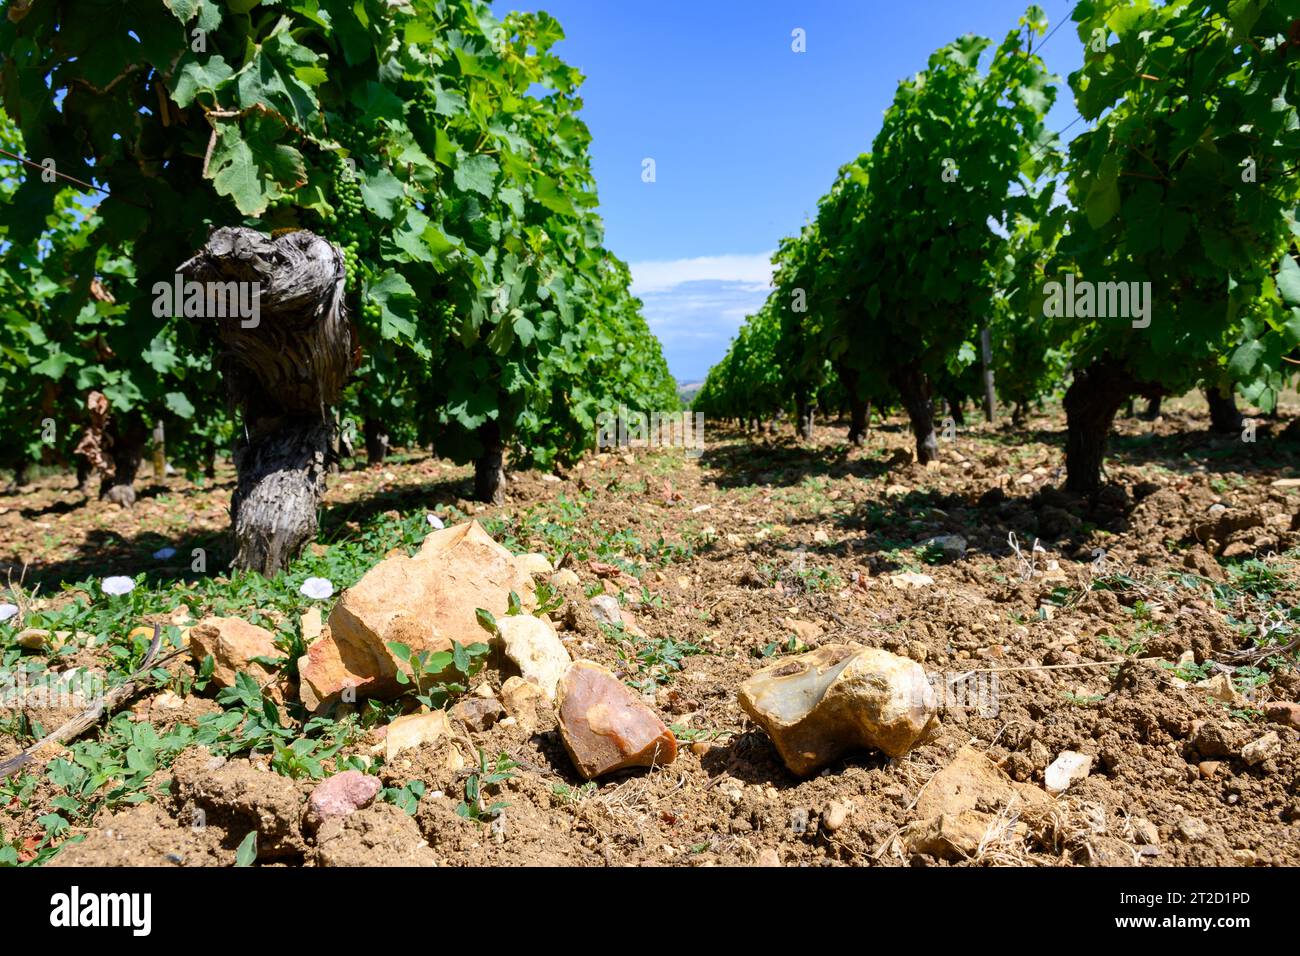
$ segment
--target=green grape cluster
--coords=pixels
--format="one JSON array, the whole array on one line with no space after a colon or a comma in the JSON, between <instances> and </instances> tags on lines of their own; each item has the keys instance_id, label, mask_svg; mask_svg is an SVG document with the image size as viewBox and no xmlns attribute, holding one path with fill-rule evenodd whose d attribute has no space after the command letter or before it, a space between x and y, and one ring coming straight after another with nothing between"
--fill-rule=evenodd
<instances>
[{"instance_id":1,"label":"green grape cluster","mask_svg":"<svg viewBox=\"0 0 1300 956\"><path fill-rule=\"evenodd\" d=\"M335 238L343 252L347 273L347 288L351 293L357 290L361 276L361 261L362 241L367 235L363 202L355 174L349 164L336 154L331 154L333 158L332 180L333 188L333 204L337 211L335 225Z\"/></svg>"}]
</instances>

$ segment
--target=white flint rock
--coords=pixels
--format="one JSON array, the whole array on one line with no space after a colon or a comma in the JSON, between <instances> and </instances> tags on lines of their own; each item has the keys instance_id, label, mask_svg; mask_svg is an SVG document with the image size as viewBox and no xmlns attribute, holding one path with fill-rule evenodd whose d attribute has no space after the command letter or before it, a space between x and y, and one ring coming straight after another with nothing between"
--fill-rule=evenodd
<instances>
[{"instance_id":1,"label":"white flint rock","mask_svg":"<svg viewBox=\"0 0 1300 956\"><path fill-rule=\"evenodd\" d=\"M572 659L552 626L547 620L528 614L521 614L497 618L497 634L493 640L501 645L507 658L517 665L523 677L541 687L549 699L555 701L558 682Z\"/></svg>"},{"instance_id":2,"label":"white flint rock","mask_svg":"<svg viewBox=\"0 0 1300 956\"><path fill-rule=\"evenodd\" d=\"M1089 775L1092 763L1092 756L1072 751L1063 751L1052 764L1048 766L1045 772L1045 784L1048 790L1055 792L1064 792L1074 783L1085 778Z\"/></svg>"},{"instance_id":3,"label":"white flint rock","mask_svg":"<svg viewBox=\"0 0 1300 956\"><path fill-rule=\"evenodd\" d=\"M927 736L936 722L937 700L922 667L916 662L879 649L850 645L827 645L805 654L791 657L756 672L740 686L739 704L768 734L787 767L797 775L806 776L853 750L873 747L892 757L900 757Z\"/></svg>"}]
</instances>

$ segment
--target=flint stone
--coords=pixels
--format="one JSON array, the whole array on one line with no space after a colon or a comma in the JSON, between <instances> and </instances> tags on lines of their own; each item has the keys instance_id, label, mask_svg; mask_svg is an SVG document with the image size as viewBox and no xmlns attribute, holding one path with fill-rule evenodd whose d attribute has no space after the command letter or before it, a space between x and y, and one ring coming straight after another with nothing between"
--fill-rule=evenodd
<instances>
[{"instance_id":1,"label":"flint stone","mask_svg":"<svg viewBox=\"0 0 1300 956\"><path fill-rule=\"evenodd\" d=\"M922 667L916 662L879 649L850 645L827 645L813 651L786 659L756 672L741 685L738 698L743 709L767 732L786 765L794 774L805 777L853 749L876 748L892 758L902 756L925 737L936 725L937 700Z\"/></svg>"},{"instance_id":2,"label":"flint stone","mask_svg":"<svg viewBox=\"0 0 1300 956\"><path fill-rule=\"evenodd\" d=\"M562 740L578 771L588 780L624 768L668 764L676 758L676 738L655 713L610 672L594 662L579 660L569 665L558 685L557 706Z\"/></svg>"}]
</instances>

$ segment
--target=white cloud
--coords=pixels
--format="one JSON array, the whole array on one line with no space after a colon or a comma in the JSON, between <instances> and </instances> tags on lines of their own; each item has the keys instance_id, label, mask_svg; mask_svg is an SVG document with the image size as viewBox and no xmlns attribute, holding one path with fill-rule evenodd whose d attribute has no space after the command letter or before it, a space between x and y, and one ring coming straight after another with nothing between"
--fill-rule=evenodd
<instances>
[{"instance_id":1,"label":"white cloud","mask_svg":"<svg viewBox=\"0 0 1300 956\"><path fill-rule=\"evenodd\" d=\"M671 371L681 381L700 381L710 367L724 356L730 340L741 326L745 318L759 309L771 290L767 285L754 282L711 279L692 279L667 289L643 294L644 314L651 329L661 342Z\"/></svg>"},{"instance_id":2,"label":"white cloud","mask_svg":"<svg viewBox=\"0 0 1300 956\"><path fill-rule=\"evenodd\" d=\"M730 254L671 260L646 260L629 264L633 279L630 291L637 296L666 292L686 282L712 281L744 284L744 291L766 291L772 284L771 252L751 254Z\"/></svg>"}]
</instances>

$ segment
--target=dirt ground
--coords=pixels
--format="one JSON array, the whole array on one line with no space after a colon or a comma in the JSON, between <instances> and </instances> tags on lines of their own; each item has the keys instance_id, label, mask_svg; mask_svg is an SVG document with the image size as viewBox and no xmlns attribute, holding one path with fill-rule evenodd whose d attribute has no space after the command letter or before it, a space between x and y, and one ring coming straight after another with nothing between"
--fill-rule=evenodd
<instances>
[{"instance_id":1,"label":"dirt ground","mask_svg":"<svg viewBox=\"0 0 1300 956\"><path fill-rule=\"evenodd\" d=\"M594 542L626 559L619 574L577 552L565 564L579 576L552 617L572 655L600 662L635 684L680 739L675 762L583 784L548 719L529 735L516 724L464 731L476 751L514 764L490 798L506 806L488 820L457 814L472 767L451 771L438 746L405 752L377 771L389 794L418 783L423 795L405 810L389 798L313 830L302 812L316 779L277 774L267 751L221 757L194 743L153 774L138 805L110 801L62 834L52 865L230 865L253 828L259 865L1111 865L1300 865L1300 729L1269 705L1300 700L1296 555L1300 550L1300 487L1289 486L1300 451L1282 432L1295 408L1259 425L1253 442L1210 434L1204 407L1191 398L1167 404L1161 420L1120 419L1102 495L1090 503L1061 494L1063 421L1058 408L1033 416L1022 429L971 422L942 443L939 468L916 466L900 419L873 427L865 448L848 448L841 424L819 427L811 443L709 428L702 458L671 450L598 455L560 476L516 475L500 508L466 502L468 471L417 453L331 479L320 548L355 539L370 516L452 506L481 520L514 550L554 554L558 541ZM792 776L737 703L736 687L758 667L828 642L881 647L920 662L943 692L938 733L900 759L859 752L804 780ZM65 580L146 569L157 548L208 546L219 567L232 474L224 470L209 487L145 478L135 510L80 499L69 476L55 476L0 498L0 563L48 596ZM32 850L62 790L39 770L46 755L0 816L5 841ZM130 714L163 728L221 712L212 689L178 696L155 688L132 701ZM615 592L646 640L613 640L593 619L588 599ZM1065 750L1092 757L1090 773L1057 796L1044 790L1044 770ZM371 726L336 755L370 754L379 732ZM957 534L966 552L918 547L928 538ZM978 801L954 775L957 764L976 768ZM21 748L0 726L0 760ZM969 746L992 762L960 763ZM975 837L943 836L975 821ZM498 691L502 675L488 669L481 679ZM77 659L93 667L97 644ZM1273 733L1277 746L1252 745Z\"/></svg>"}]
</instances>

